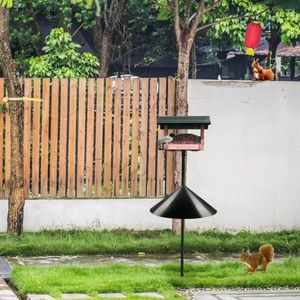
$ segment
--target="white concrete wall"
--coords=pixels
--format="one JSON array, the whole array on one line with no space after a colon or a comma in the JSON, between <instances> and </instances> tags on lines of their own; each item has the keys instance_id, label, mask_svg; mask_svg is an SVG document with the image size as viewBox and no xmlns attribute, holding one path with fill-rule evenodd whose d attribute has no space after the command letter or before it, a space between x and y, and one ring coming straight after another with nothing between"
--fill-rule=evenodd
<instances>
[{"instance_id":1,"label":"white concrete wall","mask_svg":"<svg viewBox=\"0 0 300 300\"><path fill-rule=\"evenodd\" d=\"M204 152L188 152L187 185L204 199L216 208L219 212L215 216L205 219L204 227L214 227L222 229L230 228L239 229L244 228L252 230L269 230L287 228L300 228L300 82L250 82L208 81L190 80L189 85L189 115L210 115L212 124L206 132L205 148Z\"/></svg>"},{"instance_id":2,"label":"white concrete wall","mask_svg":"<svg viewBox=\"0 0 300 300\"><path fill-rule=\"evenodd\" d=\"M210 81L190 80L189 85L189 107L190 115L210 115L212 124L206 132L205 148L204 152L188 152L187 185L219 211L214 217L187 221L187 228L201 230L212 228L236 230L247 229L254 231L300 228L300 82L252 82ZM148 210L161 199L105 199L101 200L27 200L25 205L24 230L40 230L44 228L92 228L97 229L126 227L124 228L145 229L170 228L171 220L152 215ZM0 231L6 231L7 200L0 200Z\"/></svg>"},{"instance_id":3,"label":"white concrete wall","mask_svg":"<svg viewBox=\"0 0 300 300\"><path fill-rule=\"evenodd\" d=\"M70 229L75 228L103 229L122 228L145 229L151 229L168 228L171 221L165 218L160 218L150 213L149 209L161 199L112 199L90 200L86 199L82 200L62 200L52 199L50 200L26 200L24 212L24 230L31 231L35 231L43 229ZM0 231L6 231L7 200L0 200Z\"/></svg>"}]
</instances>

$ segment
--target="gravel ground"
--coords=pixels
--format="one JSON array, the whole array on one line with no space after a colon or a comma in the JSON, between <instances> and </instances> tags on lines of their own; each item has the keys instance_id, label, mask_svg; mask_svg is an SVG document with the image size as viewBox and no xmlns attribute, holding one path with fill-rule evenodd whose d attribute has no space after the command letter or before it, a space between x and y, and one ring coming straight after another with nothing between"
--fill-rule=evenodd
<instances>
[{"instance_id":1,"label":"gravel ground","mask_svg":"<svg viewBox=\"0 0 300 300\"><path fill-rule=\"evenodd\" d=\"M183 289L179 289L178 292L181 296L187 297L190 299L195 300L199 298L194 295L200 292L206 294L224 294L241 293L245 292L246 293L252 292L261 293L265 293L272 292L277 293L281 291L284 292L291 291L300 292L300 287L298 288L278 287L269 287L265 288L230 288L226 289L222 288L218 289L219 288L203 288Z\"/></svg>"}]
</instances>

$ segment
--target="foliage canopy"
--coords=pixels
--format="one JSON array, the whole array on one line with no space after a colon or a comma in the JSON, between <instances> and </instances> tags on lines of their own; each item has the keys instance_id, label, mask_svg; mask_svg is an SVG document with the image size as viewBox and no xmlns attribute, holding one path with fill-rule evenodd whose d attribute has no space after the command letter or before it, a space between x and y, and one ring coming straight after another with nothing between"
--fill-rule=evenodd
<instances>
[{"instance_id":1,"label":"foliage canopy","mask_svg":"<svg viewBox=\"0 0 300 300\"><path fill-rule=\"evenodd\" d=\"M199 27L214 23L197 34L195 41L195 45L202 62L218 62L217 53L229 49L242 50L246 26L249 21L257 21L261 23L264 29L264 35L269 41L271 31L276 32L276 37L285 44L290 45L299 40L300 34L300 14L297 10L300 6L300 0L221 0L218 8L203 14L200 20ZM29 73L29 57L38 57L30 63L30 73L35 76L40 73L50 74L44 57L41 50L43 45L42 32L45 18L49 24L56 23L58 27L62 27L72 34L78 28L82 29L85 38L91 48L100 49L92 44L95 39L97 11L102 15L105 9L113 0L63 0L59 2L47 0L14 0L10 14L11 18L10 39L13 55L18 66L20 74L25 75ZM127 0L122 22L112 42L113 46L110 52L110 64L117 64L117 70L121 64L124 72L131 72L131 68L135 67L141 64L149 64L167 56L176 59L177 50L172 21L173 16L172 5L174 1L166 0L157 0L153 1L145 0ZM54 76L78 76L73 69L74 65L69 62L66 70L63 65ZM186 1L179 0L179 4L181 20L185 18ZM198 7L199 1L195 0L190 0L192 13ZM0 0L0 5L11 5L12 0ZM206 45L212 49L209 53L200 49ZM207 7L216 1L206 0ZM82 58L88 58L85 54ZM95 51L99 59L99 54Z\"/></svg>"}]
</instances>

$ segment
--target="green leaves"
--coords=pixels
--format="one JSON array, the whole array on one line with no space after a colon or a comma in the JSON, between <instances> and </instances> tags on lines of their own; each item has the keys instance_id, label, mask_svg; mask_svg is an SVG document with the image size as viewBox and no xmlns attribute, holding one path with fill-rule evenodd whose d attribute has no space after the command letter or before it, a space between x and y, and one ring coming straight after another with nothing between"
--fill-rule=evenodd
<instances>
[{"instance_id":1,"label":"green leaves","mask_svg":"<svg viewBox=\"0 0 300 300\"><path fill-rule=\"evenodd\" d=\"M5 113L7 110L6 103L1 103L0 106L0 112Z\"/></svg>"},{"instance_id":2,"label":"green leaves","mask_svg":"<svg viewBox=\"0 0 300 300\"><path fill-rule=\"evenodd\" d=\"M251 21L256 21L260 22L264 29L269 28L278 30L279 37L283 43L290 44L300 36L300 14L294 10L275 7L268 2L264 3L255 3L258 2L263 2L265 1L243 0L231 0L231 11L229 10L230 5L224 9L214 13L214 18L218 17L220 19L230 17L230 13L233 15L245 16L245 18L233 19L221 22L213 26L211 34L215 39L225 39L230 40L234 47L239 49L243 48L243 44L246 26L247 23ZM223 0L225 1L230 2L227 0Z\"/></svg>"},{"instance_id":3,"label":"green leaves","mask_svg":"<svg viewBox=\"0 0 300 300\"><path fill-rule=\"evenodd\" d=\"M295 40L300 37L300 30L299 26L300 22L300 14L293 10L287 10L279 9L281 10L277 10L272 21L279 25L281 33L281 41L286 44L290 44Z\"/></svg>"},{"instance_id":4,"label":"green leaves","mask_svg":"<svg viewBox=\"0 0 300 300\"><path fill-rule=\"evenodd\" d=\"M51 31L50 35L46 37L46 44L43 48L45 54L38 57L31 58L29 62L29 74L33 77L57 77L61 78L64 77L68 78L91 77L98 73L97 68L99 65L98 59L93 55L86 52L82 54L79 53L75 50L81 46L72 42L71 35L63 30L63 28L56 28Z\"/></svg>"},{"instance_id":5,"label":"green leaves","mask_svg":"<svg viewBox=\"0 0 300 300\"><path fill-rule=\"evenodd\" d=\"M79 2L74 8L73 10L74 16L77 22L81 24L83 24L83 28L86 29L91 29L95 28L96 23L95 20L95 7L93 6L87 6L86 4Z\"/></svg>"},{"instance_id":6,"label":"green leaves","mask_svg":"<svg viewBox=\"0 0 300 300\"><path fill-rule=\"evenodd\" d=\"M278 6L279 8L288 9L293 9L299 12L300 10L300 0L264 0L265 3L274 6Z\"/></svg>"},{"instance_id":7,"label":"green leaves","mask_svg":"<svg viewBox=\"0 0 300 300\"><path fill-rule=\"evenodd\" d=\"M7 8L11 8L13 5L13 0L0 0L0 6L5 7L6 5Z\"/></svg>"},{"instance_id":8,"label":"green leaves","mask_svg":"<svg viewBox=\"0 0 300 300\"><path fill-rule=\"evenodd\" d=\"M93 5L94 0L72 0L73 5L74 4L78 4L83 3L85 6L90 7ZM96 0L94 1L98 1L100 0Z\"/></svg>"}]
</instances>

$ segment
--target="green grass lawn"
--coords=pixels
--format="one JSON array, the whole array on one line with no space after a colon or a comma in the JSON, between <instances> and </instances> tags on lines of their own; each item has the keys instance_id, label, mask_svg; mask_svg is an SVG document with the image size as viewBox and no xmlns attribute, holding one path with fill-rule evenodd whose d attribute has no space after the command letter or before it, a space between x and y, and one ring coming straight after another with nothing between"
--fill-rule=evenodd
<instances>
[{"instance_id":1,"label":"green grass lawn","mask_svg":"<svg viewBox=\"0 0 300 300\"><path fill-rule=\"evenodd\" d=\"M140 252L153 253L178 253L180 237L169 230L150 231L117 230L107 231L58 231L44 231L36 233L25 233L20 237L15 237L2 232L0 235L0 255L12 256L63 255L100 254L127 254ZM300 231L286 231L276 232L254 233L244 231L237 233L220 232L212 230L201 233L197 232L186 232L185 237L185 253L192 253L198 252L211 253L237 253L244 249L248 249L251 251L257 251L260 246L265 243L272 243L276 253L300 254Z\"/></svg>"},{"instance_id":2,"label":"green grass lawn","mask_svg":"<svg viewBox=\"0 0 300 300\"><path fill-rule=\"evenodd\" d=\"M122 292L130 297L130 299L136 299L131 293L138 292L158 292L164 295L168 299L178 299L179 297L176 293L176 288L181 288L214 287L218 288L241 287L300 287L300 259L291 257L281 262L275 262L269 265L266 274L260 271L250 274L245 274L245 266L237 262L213 263L190 265L185 265L185 277L179 277L180 266L176 264L165 265L158 267L116 265L109 265L98 267L88 267L54 266L49 267L41 266L15 266L12 273L12 281L22 296L28 293L47 293L59 299L61 293L86 293L92 296L96 296L98 292Z\"/></svg>"}]
</instances>

